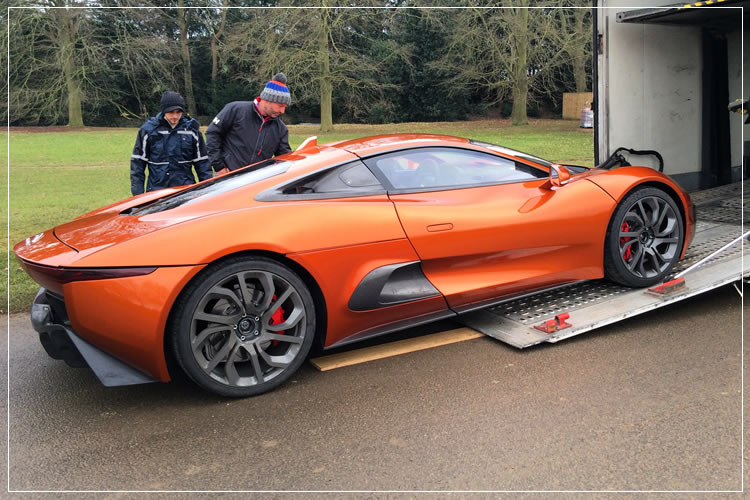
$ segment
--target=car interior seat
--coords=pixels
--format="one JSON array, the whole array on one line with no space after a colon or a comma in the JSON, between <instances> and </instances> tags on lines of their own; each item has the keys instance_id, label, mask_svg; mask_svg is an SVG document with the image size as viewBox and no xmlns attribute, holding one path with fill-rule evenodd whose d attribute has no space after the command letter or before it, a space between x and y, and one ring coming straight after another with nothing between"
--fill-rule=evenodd
<instances>
[{"instance_id":1,"label":"car interior seat","mask_svg":"<svg viewBox=\"0 0 750 500\"><path fill-rule=\"evenodd\" d=\"M433 187L441 185L438 164L433 158L425 158L420 160L418 168L416 169L418 184L419 187Z\"/></svg>"}]
</instances>

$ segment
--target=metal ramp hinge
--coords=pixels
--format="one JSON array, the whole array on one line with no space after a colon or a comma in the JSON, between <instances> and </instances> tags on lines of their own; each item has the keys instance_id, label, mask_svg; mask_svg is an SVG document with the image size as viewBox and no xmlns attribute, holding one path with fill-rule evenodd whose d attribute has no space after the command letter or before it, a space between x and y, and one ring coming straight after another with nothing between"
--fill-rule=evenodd
<instances>
[{"instance_id":1,"label":"metal ramp hinge","mask_svg":"<svg viewBox=\"0 0 750 500\"><path fill-rule=\"evenodd\" d=\"M540 330L546 333L554 333L562 329L567 328L573 325L565 321L570 317L569 313L562 313L557 315L553 319L549 319L540 324L534 326L535 329Z\"/></svg>"}]
</instances>

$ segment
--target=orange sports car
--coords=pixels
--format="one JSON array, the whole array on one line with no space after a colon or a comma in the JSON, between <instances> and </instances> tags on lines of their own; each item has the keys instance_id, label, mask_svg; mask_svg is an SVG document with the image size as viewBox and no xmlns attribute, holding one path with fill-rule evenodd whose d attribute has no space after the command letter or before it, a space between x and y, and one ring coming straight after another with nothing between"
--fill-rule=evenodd
<instances>
[{"instance_id":1,"label":"orange sports car","mask_svg":"<svg viewBox=\"0 0 750 500\"><path fill-rule=\"evenodd\" d=\"M27 273L42 286L32 305L32 321L49 355L73 365L89 366L106 386L170 380L168 358L198 385L223 396L250 396L276 388L298 370L313 346L327 348L459 314L542 289L603 277L637 288L661 282L686 249L694 234L694 211L689 196L670 178L650 168L629 166L610 170L557 164L500 146L449 136L410 134L372 137L321 145L312 140L296 151L194 185L146 193L100 209L18 243L14 249Z\"/></svg>"}]
</instances>

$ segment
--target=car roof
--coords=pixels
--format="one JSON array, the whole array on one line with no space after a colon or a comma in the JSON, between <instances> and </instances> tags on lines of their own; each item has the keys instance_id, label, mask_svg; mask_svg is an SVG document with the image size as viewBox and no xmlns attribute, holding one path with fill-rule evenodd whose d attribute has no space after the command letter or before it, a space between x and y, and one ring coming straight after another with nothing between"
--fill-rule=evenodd
<instances>
[{"instance_id":1,"label":"car roof","mask_svg":"<svg viewBox=\"0 0 750 500\"><path fill-rule=\"evenodd\" d=\"M469 144L469 139L445 135L431 134L389 134L383 135L360 138L329 144L327 146L346 150L361 156L373 154L381 152L413 147L436 146L465 146Z\"/></svg>"}]
</instances>

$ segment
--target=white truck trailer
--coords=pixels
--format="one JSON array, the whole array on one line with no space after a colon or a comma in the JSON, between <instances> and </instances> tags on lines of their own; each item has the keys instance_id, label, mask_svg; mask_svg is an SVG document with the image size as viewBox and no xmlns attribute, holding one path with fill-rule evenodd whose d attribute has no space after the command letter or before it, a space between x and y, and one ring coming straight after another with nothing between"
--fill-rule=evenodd
<instances>
[{"instance_id":1,"label":"white truck trailer","mask_svg":"<svg viewBox=\"0 0 750 500\"><path fill-rule=\"evenodd\" d=\"M688 298L750 276L750 258L743 259L743 248L748 246L744 224L747 214L743 194L750 183L744 183L749 141L743 141L746 115L728 110L734 100L747 98L749 89L743 78L743 66L750 54L742 50L750 1L718 0L678 4L657 0L594 0L593 46L595 164L602 164L621 148L656 151L663 160L663 171L692 193L698 220L696 236L685 257L662 286L651 290L623 287L604 280L589 281L517 299L458 317L465 325L517 347L557 341ZM659 167L657 155L632 157L621 149L618 153L633 164Z\"/></svg>"}]
</instances>

